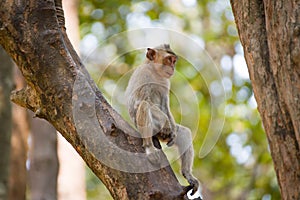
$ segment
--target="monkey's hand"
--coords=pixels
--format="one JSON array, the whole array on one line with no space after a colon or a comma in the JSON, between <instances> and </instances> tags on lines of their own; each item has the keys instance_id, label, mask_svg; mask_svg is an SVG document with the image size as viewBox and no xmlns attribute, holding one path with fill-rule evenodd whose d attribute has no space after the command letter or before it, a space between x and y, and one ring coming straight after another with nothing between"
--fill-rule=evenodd
<instances>
[{"instance_id":1,"label":"monkey's hand","mask_svg":"<svg viewBox=\"0 0 300 200\"><path fill-rule=\"evenodd\" d=\"M154 146L150 146L145 148L148 160L154 165L160 165L161 161L160 154L160 150L154 147Z\"/></svg>"}]
</instances>

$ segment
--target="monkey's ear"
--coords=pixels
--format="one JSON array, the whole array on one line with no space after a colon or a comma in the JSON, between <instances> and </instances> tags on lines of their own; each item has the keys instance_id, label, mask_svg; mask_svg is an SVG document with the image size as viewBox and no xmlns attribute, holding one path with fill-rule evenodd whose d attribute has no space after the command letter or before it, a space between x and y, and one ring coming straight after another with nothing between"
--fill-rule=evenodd
<instances>
[{"instance_id":1,"label":"monkey's ear","mask_svg":"<svg viewBox=\"0 0 300 200\"><path fill-rule=\"evenodd\" d=\"M156 51L154 49L148 48L147 47L147 52L146 57L150 60L152 61L155 60L156 55Z\"/></svg>"}]
</instances>

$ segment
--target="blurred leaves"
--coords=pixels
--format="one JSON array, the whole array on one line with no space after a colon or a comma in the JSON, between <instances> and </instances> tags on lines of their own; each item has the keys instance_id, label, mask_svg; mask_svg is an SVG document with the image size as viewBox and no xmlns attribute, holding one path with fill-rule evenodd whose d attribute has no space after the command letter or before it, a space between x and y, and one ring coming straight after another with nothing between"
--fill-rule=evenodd
<instances>
[{"instance_id":1,"label":"blurred leaves","mask_svg":"<svg viewBox=\"0 0 300 200\"><path fill-rule=\"evenodd\" d=\"M279 192L271 158L268 149L268 145L256 104L243 55L243 50L240 44L229 1L219 0L172 0L128 1L80 0L80 9L81 54L84 62L93 77L107 98L116 110L129 121L124 94L128 79L134 68L143 62L145 49L138 49L131 51L126 51L132 43L128 37L108 39L113 35L125 31L148 27L157 27L169 29L186 34L205 50L200 56L207 54L205 58L197 61L195 66L182 55L176 66L176 74L172 79L172 90L170 95L171 109L176 121L190 127L195 135L194 140L195 155L194 172L211 194L212 199L280 199ZM217 124L223 130L216 144L209 154L202 158L199 153L206 138L212 137L213 133L209 126L213 115L225 119L225 125ZM107 195L102 196L104 188L99 186L99 182L89 176L87 185L88 199L107 199ZM214 100L219 95L225 95L225 105L221 104L215 109ZM179 173L179 163L174 161L172 165L179 179L183 184L187 184ZM174 48L197 55L195 50L186 45ZM221 79L209 70L215 66L222 75ZM168 157L173 157L173 152L166 149ZM135 41L140 38L134 37Z\"/></svg>"}]
</instances>

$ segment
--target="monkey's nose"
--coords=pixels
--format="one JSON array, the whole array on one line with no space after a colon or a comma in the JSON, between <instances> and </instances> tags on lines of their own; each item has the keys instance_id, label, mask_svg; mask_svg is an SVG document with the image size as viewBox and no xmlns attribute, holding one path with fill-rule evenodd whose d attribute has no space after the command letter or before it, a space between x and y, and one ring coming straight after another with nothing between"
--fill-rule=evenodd
<instances>
[{"instance_id":1,"label":"monkey's nose","mask_svg":"<svg viewBox=\"0 0 300 200\"><path fill-rule=\"evenodd\" d=\"M172 63L175 64L177 60L174 56L172 59Z\"/></svg>"}]
</instances>

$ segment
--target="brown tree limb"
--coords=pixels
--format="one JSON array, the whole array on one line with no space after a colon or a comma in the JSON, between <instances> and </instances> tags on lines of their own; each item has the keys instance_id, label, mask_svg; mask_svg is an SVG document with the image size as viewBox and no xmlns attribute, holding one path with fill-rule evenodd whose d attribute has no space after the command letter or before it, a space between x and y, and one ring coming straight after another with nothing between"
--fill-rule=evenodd
<instances>
[{"instance_id":1,"label":"brown tree limb","mask_svg":"<svg viewBox=\"0 0 300 200\"><path fill-rule=\"evenodd\" d=\"M296 0L287 1L281 0L277 1L267 0L262 1L258 0L251 1L247 0L231 0L231 2L240 38L244 48L244 52L252 83L255 96L267 136L281 192L282 199L300 199L300 61L299 57L300 53L300 20L299 16L300 8L300 3Z\"/></svg>"},{"instance_id":2,"label":"brown tree limb","mask_svg":"<svg viewBox=\"0 0 300 200\"><path fill-rule=\"evenodd\" d=\"M12 94L12 100L20 105L28 108L35 112L37 116L47 120L68 140L93 171L102 181L115 199L186 199L183 195L183 188L178 182L172 170L169 166L145 173L132 173L111 168L101 162L106 161L115 162L120 165L126 165L142 169L153 166L145 157L138 157L134 163L126 163L126 158L122 158L112 149L103 147L103 141L113 144L128 152L143 153L141 138L133 137L139 134L124 121L118 113L114 111L104 98L90 77L68 39L65 31L60 0L43 0L11 1L7 0L0 3L0 43L17 64L26 80L28 87ZM72 103L82 96L87 97L92 94L92 101L82 102L78 108L81 113L89 115L89 110L93 105L96 111L91 116L96 118L101 128L94 132L87 127L89 121L75 121L73 113L74 106ZM79 79L79 94L73 94L74 83ZM86 134L99 133L92 138L87 135L80 135L79 130L83 131L88 130ZM164 162L167 163L166 157L162 154ZM100 161L99 156L102 156Z\"/></svg>"},{"instance_id":3,"label":"brown tree limb","mask_svg":"<svg viewBox=\"0 0 300 200\"><path fill-rule=\"evenodd\" d=\"M35 108L39 108L37 109L36 110L36 114L34 115L38 116L40 108L39 104L41 103L37 101L38 99L36 96L36 95L35 91L28 86L26 86L20 90L16 91L12 91L10 98L12 102L23 107L31 109Z\"/></svg>"}]
</instances>

